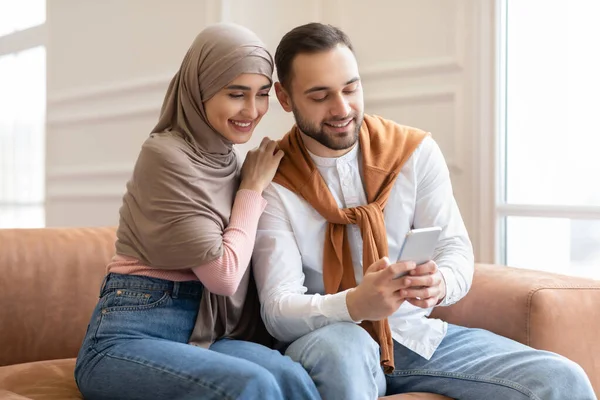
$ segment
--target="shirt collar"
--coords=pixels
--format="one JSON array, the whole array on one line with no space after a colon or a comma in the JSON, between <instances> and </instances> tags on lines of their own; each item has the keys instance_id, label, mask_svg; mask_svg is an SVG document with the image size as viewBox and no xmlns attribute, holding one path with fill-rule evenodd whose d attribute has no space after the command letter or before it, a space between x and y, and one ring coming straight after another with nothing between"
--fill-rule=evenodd
<instances>
[{"instance_id":1,"label":"shirt collar","mask_svg":"<svg viewBox=\"0 0 600 400\"><path fill-rule=\"evenodd\" d=\"M341 164L345 164L353 161L357 158L359 147L358 140L353 148L347 153L342 156L338 157L321 157L314 154L307 149L307 150L313 161L317 166L326 167L330 167L335 166Z\"/></svg>"}]
</instances>

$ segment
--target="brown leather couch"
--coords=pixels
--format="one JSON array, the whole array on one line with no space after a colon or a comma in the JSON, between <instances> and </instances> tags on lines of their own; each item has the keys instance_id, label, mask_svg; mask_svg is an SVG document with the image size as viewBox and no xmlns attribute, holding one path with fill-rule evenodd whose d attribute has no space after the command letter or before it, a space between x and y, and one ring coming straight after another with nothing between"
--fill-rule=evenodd
<instances>
[{"instance_id":1,"label":"brown leather couch","mask_svg":"<svg viewBox=\"0 0 600 400\"><path fill-rule=\"evenodd\" d=\"M73 378L74 362L92 310L95 305L107 262L113 254L115 235L114 228L80 228L50 229L33 230L0 230L0 399L62 399L81 399ZM491 265L477 265L472 289L465 299L452 307L436 309L435 316L463 326L484 328L534 347L559 353L579 363L588 374L596 391L600 395L600 282L591 280ZM447 399L443 396L421 393L391 396L386 399L406 400Z\"/></svg>"}]
</instances>

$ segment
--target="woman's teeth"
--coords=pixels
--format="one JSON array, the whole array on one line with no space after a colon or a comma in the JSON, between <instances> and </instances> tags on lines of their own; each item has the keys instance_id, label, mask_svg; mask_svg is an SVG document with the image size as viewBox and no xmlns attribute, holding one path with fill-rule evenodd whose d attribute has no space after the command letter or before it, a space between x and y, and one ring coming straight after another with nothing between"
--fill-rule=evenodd
<instances>
[{"instance_id":1,"label":"woman's teeth","mask_svg":"<svg viewBox=\"0 0 600 400\"><path fill-rule=\"evenodd\" d=\"M251 125L251 122L243 123L235 121L230 121L234 124L241 127L247 127Z\"/></svg>"}]
</instances>

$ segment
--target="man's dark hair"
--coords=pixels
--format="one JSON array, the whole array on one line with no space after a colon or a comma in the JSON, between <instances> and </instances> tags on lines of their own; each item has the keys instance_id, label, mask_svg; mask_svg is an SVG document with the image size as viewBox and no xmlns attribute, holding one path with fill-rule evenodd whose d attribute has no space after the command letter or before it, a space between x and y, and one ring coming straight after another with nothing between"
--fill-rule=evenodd
<instances>
[{"instance_id":1,"label":"man's dark hair","mask_svg":"<svg viewBox=\"0 0 600 400\"><path fill-rule=\"evenodd\" d=\"M307 53L311 54L330 50L334 48L339 44L344 45L354 52L351 42L347 35L341 30L331 25L319 23L310 23L295 28L286 34L281 40L276 50L275 57L275 62L279 81L289 91L291 78L291 70L293 61L298 54Z\"/></svg>"}]
</instances>

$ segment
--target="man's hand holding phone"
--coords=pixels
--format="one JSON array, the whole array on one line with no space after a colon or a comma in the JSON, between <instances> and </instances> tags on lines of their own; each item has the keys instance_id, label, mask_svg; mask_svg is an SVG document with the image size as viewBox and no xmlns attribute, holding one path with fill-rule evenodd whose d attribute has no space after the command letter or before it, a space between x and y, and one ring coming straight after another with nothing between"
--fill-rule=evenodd
<instances>
[{"instance_id":1,"label":"man's hand holding phone","mask_svg":"<svg viewBox=\"0 0 600 400\"><path fill-rule=\"evenodd\" d=\"M430 261L418 266L409 272L407 277L410 278L411 283L409 287L405 290L406 294L406 301L417 307L424 308L430 308L440 303L446 297L446 285L442 275L434 261Z\"/></svg>"},{"instance_id":2,"label":"man's hand holding phone","mask_svg":"<svg viewBox=\"0 0 600 400\"><path fill-rule=\"evenodd\" d=\"M416 268L416 264L411 261L391 264L388 258L384 257L371 265L365 273L363 279L359 285L348 292L346 299L347 307L351 318L355 321L360 321L367 320L374 321L386 318L395 312L401 305L405 299L407 293L407 289L412 285L412 277L408 273ZM400 278L394 278L400 274L405 275Z\"/></svg>"},{"instance_id":3,"label":"man's hand holding phone","mask_svg":"<svg viewBox=\"0 0 600 400\"><path fill-rule=\"evenodd\" d=\"M438 304L446 296L446 286L442 275L438 268L436 263L432 261L439 236L443 230L439 227L411 229L407 234L400 253L399 261L414 261L418 266L412 270L405 272L410 278L410 286L404 291L406 300L414 306L424 308L429 308ZM398 274L395 278L400 279L404 274Z\"/></svg>"}]
</instances>

